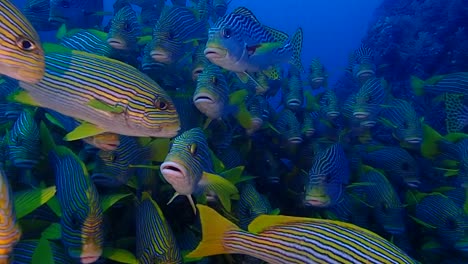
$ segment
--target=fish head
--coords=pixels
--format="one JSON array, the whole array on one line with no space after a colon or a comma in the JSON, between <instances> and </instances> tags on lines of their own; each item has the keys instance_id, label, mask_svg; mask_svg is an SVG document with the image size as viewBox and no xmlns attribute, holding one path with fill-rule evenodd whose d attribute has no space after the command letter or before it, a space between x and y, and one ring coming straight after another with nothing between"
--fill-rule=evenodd
<instances>
[{"instance_id":1,"label":"fish head","mask_svg":"<svg viewBox=\"0 0 468 264\"><path fill-rule=\"evenodd\" d=\"M285 110L281 112L279 117L275 124L276 129L281 133L282 137L292 144L299 144L303 142L302 136L301 125L296 116L291 110Z\"/></svg>"},{"instance_id":2,"label":"fish head","mask_svg":"<svg viewBox=\"0 0 468 264\"><path fill-rule=\"evenodd\" d=\"M194 128L184 132L173 140L170 150L164 161L160 166L160 170L163 176L180 195L189 195L193 193L202 176L203 172L206 168L205 164L210 157L205 135L200 128Z\"/></svg>"},{"instance_id":3,"label":"fish head","mask_svg":"<svg viewBox=\"0 0 468 264\"><path fill-rule=\"evenodd\" d=\"M135 12L130 6L126 5L118 11L111 21L111 26L109 30L107 41L108 44L115 49L122 50L126 50L136 48L137 41L137 37L141 35L141 27L139 23Z\"/></svg>"},{"instance_id":4,"label":"fish head","mask_svg":"<svg viewBox=\"0 0 468 264\"><path fill-rule=\"evenodd\" d=\"M0 28L0 34L2 37L2 43L0 47L0 52L2 55L0 59L0 75L5 75L23 82L32 83L37 83L42 79L45 73L45 64L44 51L41 44L39 35L32 25L16 7L8 2L2 3L7 6L0 11L0 15L3 19Z\"/></svg>"},{"instance_id":5,"label":"fish head","mask_svg":"<svg viewBox=\"0 0 468 264\"><path fill-rule=\"evenodd\" d=\"M166 64L171 64L177 61L179 57L177 52L183 49L182 44L174 40L173 34L170 30L166 32L158 32L153 36L153 40L149 43L151 46L150 56L154 61Z\"/></svg>"},{"instance_id":6,"label":"fish head","mask_svg":"<svg viewBox=\"0 0 468 264\"><path fill-rule=\"evenodd\" d=\"M423 136L423 131L421 122L418 120L409 120L403 117L403 119L395 130L395 136L399 139L404 141L410 144L419 144L422 142Z\"/></svg>"},{"instance_id":7,"label":"fish head","mask_svg":"<svg viewBox=\"0 0 468 264\"><path fill-rule=\"evenodd\" d=\"M338 103L338 99L335 92L329 89L323 94L321 98L319 103L321 108L319 109L322 113L327 119L332 120L338 117L341 113L340 114L340 109Z\"/></svg>"},{"instance_id":8,"label":"fish head","mask_svg":"<svg viewBox=\"0 0 468 264\"><path fill-rule=\"evenodd\" d=\"M239 72L237 65L243 58L245 54L246 45L243 39L242 34L243 26L225 22L222 20L216 24L216 26L210 29L208 35L208 39L205 48L204 53L207 59L214 64L229 70L235 69Z\"/></svg>"},{"instance_id":9,"label":"fish head","mask_svg":"<svg viewBox=\"0 0 468 264\"><path fill-rule=\"evenodd\" d=\"M24 168L32 168L39 163L40 145L39 127L35 121L33 112L25 109L20 115L14 125L7 138L7 141L9 157L15 167Z\"/></svg>"},{"instance_id":10,"label":"fish head","mask_svg":"<svg viewBox=\"0 0 468 264\"><path fill-rule=\"evenodd\" d=\"M387 232L394 235L401 234L406 230L404 217L405 217L404 209L401 204L397 199L390 199L391 196L385 196L383 200L378 202L375 207L375 215L376 219L383 227Z\"/></svg>"},{"instance_id":11,"label":"fish head","mask_svg":"<svg viewBox=\"0 0 468 264\"><path fill-rule=\"evenodd\" d=\"M222 0L213 0L213 2L212 4L214 8L215 14L220 17L224 16L226 14L228 7L228 5L230 1Z\"/></svg>"},{"instance_id":12,"label":"fish head","mask_svg":"<svg viewBox=\"0 0 468 264\"><path fill-rule=\"evenodd\" d=\"M357 64L353 67L353 74L356 79L362 84L363 84L368 80L375 77L375 65L372 63L367 61Z\"/></svg>"},{"instance_id":13,"label":"fish head","mask_svg":"<svg viewBox=\"0 0 468 264\"><path fill-rule=\"evenodd\" d=\"M127 125L133 129L138 129L141 131L146 131L148 136L157 137L168 137L168 138L176 136L180 128L180 119L174 103L167 93L155 83L148 79L151 83L147 84L156 88L148 93L139 93L132 96L129 101L125 112Z\"/></svg>"},{"instance_id":14,"label":"fish head","mask_svg":"<svg viewBox=\"0 0 468 264\"><path fill-rule=\"evenodd\" d=\"M325 208L330 207L337 203L341 198L344 192L344 188L342 184L334 180L334 176L330 174L317 174L311 171L309 174L309 183L305 187L305 192L304 205L314 207L321 207Z\"/></svg>"},{"instance_id":15,"label":"fish head","mask_svg":"<svg viewBox=\"0 0 468 264\"><path fill-rule=\"evenodd\" d=\"M208 117L212 119L217 119L223 115L224 108L227 102L228 98L228 87L226 79L221 70L218 66L211 64L207 66L203 72L199 74L197 81L197 86L193 96L193 102L198 109L199 110Z\"/></svg>"}]
</instances>

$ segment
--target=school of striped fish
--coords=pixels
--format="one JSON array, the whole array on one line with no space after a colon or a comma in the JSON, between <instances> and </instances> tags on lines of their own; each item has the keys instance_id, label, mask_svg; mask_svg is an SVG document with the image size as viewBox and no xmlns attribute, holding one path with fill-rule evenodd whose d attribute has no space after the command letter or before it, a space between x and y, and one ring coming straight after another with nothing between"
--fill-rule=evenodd
<instances>
[{"instance_id":1,"label":"school of striped fish","mask_svg":"<svg viewBox=\"0 0 468 264\"><path fill-rule=\"evenodd\" d=\"M312 263L468 263L468 72L453 72L424 80L413 75L409 80L415 101L400 97L392 91L392 84L379 75L372 50L364 45L352 52L346 71L359 88L340 101L335 89L328 86L328 71L319 58L315 58L304 68L301 57L304 33L300 27L289 34L263 24L248 7L236 6L235 0L115 0L112 12L103 12L103 1L28 0L22 7L9 0L0 1L0 263ZM444 103L445 123L431 127L425 120L431 118L416 105L426 99ZM43 31L55 31L55 41L40 41ZM107 25L102 24L104 16L112 16Z\"/></svg>"}]
</instances>

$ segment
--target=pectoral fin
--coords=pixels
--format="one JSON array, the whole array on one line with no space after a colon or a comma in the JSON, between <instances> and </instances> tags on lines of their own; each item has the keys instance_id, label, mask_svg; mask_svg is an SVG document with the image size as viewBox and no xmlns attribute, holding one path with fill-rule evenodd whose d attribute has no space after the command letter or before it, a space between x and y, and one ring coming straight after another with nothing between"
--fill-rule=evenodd
<instances>
[{"instance_id":1,"label":"pectoral fin","mask_svg":"<svg viewBox=\"0 0 468 264\"><path fill-rule=\"evenodd\" d=\"M223 207L229 212L231 211L231 196L238 194L238 191L235 185L234 185L226 179L218 175L205 172L203 172L203 176L199 183L200 187L204 188L206 190L210 190L214 192L218 197Z\"/></svg>"},{"instance_id":2,"label":"pectoral fin","mask_svg":"<svg viewBox=\"0 0 468 264\"><path fill-rule=\"evenodd\" d=\"M71 141L85 138L97 135L102 133L107 132L107 131L101 128L96 125L90 123L84 122L72 131L66 135L65 134L64 140L69 141Z\"/></svg>"},{"instance_id":3,"label":"pectoral fin","mask_svg":"<svg viewBox=\"0 0 468 264\"><path fill-rule=\"evenodd\" d=\"M97 99L92 99L88 102L88 106L90 106L96 109L111 113L115 113L118 114L124 112L124 107L120 106L116 106L110 105Z\"/></svg>"}]
</instances>

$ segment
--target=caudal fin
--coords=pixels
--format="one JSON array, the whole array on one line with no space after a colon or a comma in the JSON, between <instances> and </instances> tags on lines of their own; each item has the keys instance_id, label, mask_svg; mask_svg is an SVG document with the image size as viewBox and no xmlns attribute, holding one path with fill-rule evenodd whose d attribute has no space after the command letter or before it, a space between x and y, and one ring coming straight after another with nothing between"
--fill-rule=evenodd
<instances>
[{"instance_id":1,"label":"caudal fin","mask_svg":"<svg viewBox=\"0 0 468 264\"><path fill-rule=\"evenodd\" d=\"M301 72L305 72L302 63L301 56L303 41L303 32L302 28L299 28L295 33L291 41L292 49L293 50L292 61L291 63Z\"/></svg>"},{"instance_id":2,"label":"caudal fin","mask_svg":"<svg viewBox=\"0 0 468 264\"><path fill-rule=\"evenodd\" d=\"M213 209L207 206L198 204L197 207L199 211L200 218L202 227L202 240L196 249L191 252L184 257L189 258L197 258L209 256L223 254L227 254L231 252L223 246L223 241L226 231L236 230L240 230L240 228L219 214Z\"/></svg>"}]
</instances>

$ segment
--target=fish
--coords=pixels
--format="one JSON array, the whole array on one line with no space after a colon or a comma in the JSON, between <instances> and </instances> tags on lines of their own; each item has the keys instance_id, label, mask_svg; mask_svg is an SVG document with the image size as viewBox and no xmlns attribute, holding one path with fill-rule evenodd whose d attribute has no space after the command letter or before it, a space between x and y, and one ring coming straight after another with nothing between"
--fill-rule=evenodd
<instances>
[{"instance_id":1,"label":"fish","mask_svg":"<svg viewBox=\"0 0 468 264\"><path fill-rule=\"evenodd\" d=\"M59 44L70 49L82 51L100 56L111 57L115 55L113 50L111 46L107 43L107 33L98 30L92 29L74 29L67 32L62 36L58 36Z\"/></svg>"},{"instance_id":2,"label":"fish","mask_svg":"<svg viewBox=\"0 0 468 264\"><path fill-rule=\"evenodd\" d=\"M60 25L49 22L50 6L50 0L27 0L25 4L22 9L22 12L35 29L41 31L46 31L57 30Z\"/></svg>"},{"instance_id":3,"label":"fish","mask_svg":"<svg viewBox=\"0 0 468 264\"><path fill-rule=\"evenodd\" d=\"M189 253L186 257L192 258L224 254L243 254L255 257L270 263L381 263L417 263L403 251L385 239L370 231L351 224L332 220L296 217L280 215L262 215L256 218L248 227L248 231L244 231L209 207L202 205L198 205L202 226L202 240L196 249Z\"/></svg>"},{"instance_id":4,"label":"fish","mask_svg":"<svg viewBox=\"0 0 468 264\"><path fill-rule=\"evenodd\" d=\"M445 93L464 94L464 95L468 94L468 72L457 72L444 75L437 75L430 78L424 81L415 76L411 76L411 84L414 91L416 95L422 95L426 93L438 94Z\"/></svg>"},{"instance_id":5,"label":"fish","mask_svg":"<svg viewBox=\"0 0 468 264\"><path fill-rule=\"evenodd\" d=\"M191 195L198 191L205 189L214 191L218 196L224 208L230 211L230 196L238 193L237 188L230 182L221 176L214 174L214 169L209 150L206 138L202 129L197 127L186 131L173 139L171 148L164 161L160 166L161 173L166 181L174 188L176 192L173 197L169 202L170 204L178 195L186 195L196 215L196 209Z\"/></svg>"},{"instance_id":6,"label":"fish","mask_svg":"<svg viewBox=\"0 0 468 264\"><path fill-rule=\"evenodd\" d=\"M335 91L331 89L326 89L322 96L320 98L319 102L320 108L320 112L322 116L323 117L332 120L336 118L341 115L341 110L339 106L338 99Z\"/></svg>"},{"instance_id":7,"label":"fish","mask_svg":"<svg viewBox=\"0 0 468 264\"><path fill-rule=\"evenodd\" d=\"M445 100L446 124L446 128L448 133L461 132L465 131L468 126L468 105L467 101L468 97L466 94L457 94L445 93Z\"/></svg>"},{"instance_id":8,"label":"fish","mask_svg":"<svg viewBox=\"0 0 468 264\"><path fill-rule=\"evenodd\" d=\"M36 112L26 107L14 124L6 139L8 147L9 158L12 162L13 166L20 168L31 169L39 163L40 153L40 139L39 126L34 118Z\"/></svg>"},{"instance_id":9,"label":"fish","mask_svg":"<svg viewBox=\"0 0 468 264\"><path fill-rule=\"evenodd\" d=\"M0 230L0 263L9 263L8 259L13 250L13 248L19 241L22 235L22 232L17 222L16 215L11 187L6 174L3 169L0 169L0 190L1 200L0 207L1 211L0 216L0 220L2 224Z\"/></svg>"},{"instance_id":10,"label":"fish","mask_svg":"<svg viewBox=\"0 0 468 264\"><path fill-rule=\"evenodd\" d=\"M375 77L376 66L373 61L373 52L366 44L362 44L358 49L354 51L354 57L355 62L354 66L352 70L354 78L356 78L362 85L371 78Z\"/></svg>"},{"instance_id":11,"label":"fish","mask_svg":"<svg viewBox=\"0 0 468 264\"><path fill-rule=\"evenodd\" d=\"M108 187L117 187L126 184L136 168L132 168L131 165L137 165L150 159L151 149L147 146L142 146L135 137L124 136L120 136L120 144L116 149L111 151L101 150L97 153L96 165L91 176L91 178L96 185Z\"/></svg>"},{"instance_id":12,"label":"fish","mask_svg":"<svg viewBox=\"0 0 468 264\"><path fill-rule=\"evenodd\" d=\"M43 78L45 71L45 64L44 51L38 34L34 28L24 15L8 0L0 1L0 17L2 18L0 26L0 74L5 75L18 80L29 83L37 83Z\"/></svg>"},{"instance_id":13,"label":"fish","mask_svg":"<svg viewBox=\"0 0 468 264\"><path fill-rule=\"evenodd\" d=\"M84 0L80 1L74 0L50 0L50 5L49 22L54 23L61 24L65 23L68 28L92 28L97 25L101 25L103 17L99 13L103 11L103 0Z\"/></svg>"},{"instance_id":14,"label":"fish","mask_svg":"<svg viewBox=\"0 0 468 264\"><path fill-rule=\"evenodd\" d=\"M312 113L304 112L303 115L302 125L301 130L304 137L305 138L312 137L314 134L316 130L315 126L316 118Z\"/></svg>"},{"instance_id":15,"label":"fish","mask_svg":"<svg viewBox=\"0 0 468 264\"><path fill-rule=\"evenodd\" d=\"M192 56L192 79L195 83L197 81L198 77L209 64L211 64L205 56L204 53L205 45L199 45L194 52Z\"/></svg>"},{"instance_id":16,"label":"fish","mask_svg":"<svg viewBox=\"0 0 468 264\"><path fill-rule=\"evenodd\" d=\"M248 182L244 183L240 189L240 197L238 205L238 211L239 225L242 229L247 230L249 224L256 218L260 215L265 214L269 214L273 212L273 210L268 198L260 194L256 189L254 184Z\"/></svg>"},{"instance_id":17,"label":"fish","mask_svg":"<svg viewBox=\"0 0 468 264\"><path fill-rule=\"evenodd\" d=\"M405 100L399 99L394 99L385 106L382 109L379 116L379 120L386 126L390 127L392 129L394 137L401 142L405 142L411 144L419 144L422 140L423 133L422 126L422 122L423 120L416 111L411 103Z\"/></svg>"},{"instance_id":18,"label":"fish","mask_svg":"<svg viewBox=\"0 0 468 264\"><path fill-rule=\"evenodd\" d=\"M417 188L421 182L420 175L420 168L418 167L418 163L408 151L400 147L394 146L377 146L371 147L365 151L361 153L362 162L365 164L377 169L383 170L391 182L397 186L415 188Z\"/></svg>"},{"instance_id":19,"label":"fish","mask_svg":"<svg viewBox=\"0 0 468 264\"><path fill-rule=\"evenodd\" d=\"M376 114L380 112L380 105L383 104L386 98L386 93L385 89L382 84L382 80L378 78L373 78L366 81L357 93L355 99L355 103L352 108L353 116L358 119L365 119ZM369 124L369 126L374 125L376 124Z\"/></svg>"},{"instance_id":20,"label":"fish","mask_svg":"<svg viewBox=\"0 0 468 264\"><path fill-rule=\"evenodd\" d=\"M162 12L165 5L165 3L164 5L165 0L158 0L156 4L148 3L144 3L141 8L141 11L139 19L140 23L143 27L148 27L152 29L155 25L160 17Z\"/></svg>"},{"instance_id":21,"label":"fish","mask_svg":"<svg viewBox=\"0 0 468 264\"><path fill-rule=\"evenodd\" d=\"M210 28L208 34L208 40L206 44L205 55L211 62L223 68L236 73L245 82L251 77L250 73L258 72L262 71L269 76L269 71L277 65L289 61L302 73L303 69L300 57L302 46L303 31L300 27L291 39L285 33L261 24L250 10L244 7L238 7L233 12L220 18L213 27Z\"/></svg>"},{"instance_id":22,"label":"fish","mask_svg":"<svg viewBox=\"0 0 468 264\"><path fill-rule=\"evenodd\" d=\"M201 41L206 39L206 22L198 20L193 10L186 7L172 6L174 7L166 7L163 11L153 30L153 40L148 44L151 48L150 56L156 61L161 63L168 64L176 63L185 56L189 48L193 48L197 46L197 41Z\"/></svg>"},{"instance_id":23,"label":"fish","mask_svg":"<svg viewBox=\"0 0 468 264\"><path fill-rule=\"evenodd\" d=\"M138 38L141 34L141 27L139 22L135 11L128 5L126 5L118 11L112 19L107 39L107 43L113 48L119 50L125 50L136 51L138 47Z\"/></svg>"},{"instance_id":24,"label":"fish","mask_svg":"<svg viewBox=\"0 0 468 264\"><path fill-rule=\"evenodd\" d=\"M221 68L213 64L209 64L204 67L203 71L198 75L196 88L193 95L193 102L199 111L206 115L210 119L217 119L223 116L225 113L229 103L229 87L225 76Z\"/></svg>"},{"instance_id":25,"label":"fish","mask_svg":"<svg viewBox=\"0 0 468 264\"><path fill-rule=\"evenodd\" d=\"M226 14L229 4L233 1L231 0L227 0L229 1L223 0L212 0L212 5L214 9L214 13L215 13L217 17L222 17Z\"/></svg>"},{"instance_id":26,"label":"fish","mask_svg":"<svg viewBox=\"0 0 468 264\"><path fill-rule=\"evenodd\" d=\"M264 95L258 94L252 96L246 101L247 106L247 110L249 111L251 118L251 125L250 127L246 129L247 134L250 135L261 129L264 123L269 119L265 117L265 112L268 111L268 103Z\"/></svg>"},{"instance_id":27,"label":"fish","mask_svg":"<svg viewBox=\"0 0 468 264\"><path fill-rule=\"evenodd\" d=\"M309 73L307 77L308 82L312 89L318 89L321 87L326 87L327 85L328 74L324 66L320 61L319 58L313 58L309 67Z\"/></svg>"},{"instance_id":28,"label":"fish","mask_svg":"<svg viewBox=\"0 0 468 264\"><path fill-rule=\"evenodd\" d=\"M362 171L359 178L359 182L365 183L363 186L353 188L353 194L359 193L359 197L365 201L367 205L372 206L371 210L377 223L387 232L393 235L402 234L406 231L405 220L405 210L396 191L384 174L373 168L368 166L362 166Z\"/></svg>"},{"instance_id":29,"label":"fish","mask_svg":"<svg viewBox=\"0 0 468 264\"><path fill-rule=\"evenodd\" d=\"M33 256L36 251L41 240L37 239L25 239L16 244L12 255L14 260L14 264L27 264L32 263ZM50 240L48 240L52 254L53 259L55 263L73 263L74 260L69 256L66 251L61 244Z\"/></svg>"},{"instance_id":30,"label":"fish","mask_svg":"<svg viewBox=\"0 0 468 264\"><path fill-rule=\"evenodd\" d=\"M92 263L98 260L101 256L104 237L103 230L103 210L100 203L100 198L96 188L93 183L84 164L69 148L62 146L55 146L53 150L49 152L49 161L54 172L57 189L56 195L62 211L61 223L61 233L62 241L71 257L79 260L83 263Z\"/></svg>"},{"instance_id":31,"label":"fish","mask_svg":"<svg viewBox=\"0 0 468 264\"><path fill-rule=\"evenodd\" d=\"M304 94L303 87L300 75L300 73L296 70L289 69L291 70L288 74L288 82L284 90L283 96L285 103L286 107L294 111L301 109L304 102Z\"/></svg>"},{"instance_id":32,"label":"fish","mask_svg":"<svg viewBox=\"0 0 468 264\"><path fill-rule=\"evenodd\" d=\"M289 142L293 144L299 144L303 142L301 130L301 125L296 116L294 112L288 109L284 109L283 111L278 114L278 118L274 124L275 128L280 132L280 136L287 140Z\"/></svg>"},{"instance_id":33,"label":"fish","mask_svg":"<svg viewBox=\"0 0 468 264\"><path fill-rule=\"evenodd\" d=\"M181 253L176 243L176 240L169 224L160 208L147 192L143 192L141 200L137 203L136 222L136 232L137 236L136 243L136 255L139 263L182 263L182 258Z\"/></svg>"},{"instance_id":34,"label":"fish","mask_svg":"<svg viewBox=\"0 0 468 264\"><path fill-rule=\"evenodd\" d=\"M308 173L308 181L305 187L304 205L316 207L331 207L338 202L339 202L343 195L345 185L349 183L350 179L350 171L349 162L344 151L343 147L340 143L336 143L319 152L314 157L311 168Z\"/></svg>"},{"instance_id":35,"label":"fish","mask_svg":"<svg viewBox=\"0 0 468 264\"><path fill-rule=\"evenodd\" d=\"M46 55L47 64L45 77L38 83L33 85L20 81L20 86L24 91L12 95L11 99L22 103L54 110L62 114L84 121L80 126L66 136L66 140L75 140L107 132L124 135L133 136L171 137L175 136L180 128L180 123L176 109L168 94L156 83L135 68L119 61L100 56L74 50L60 52L51 52Z\"/></svg>"}]
</instances>

